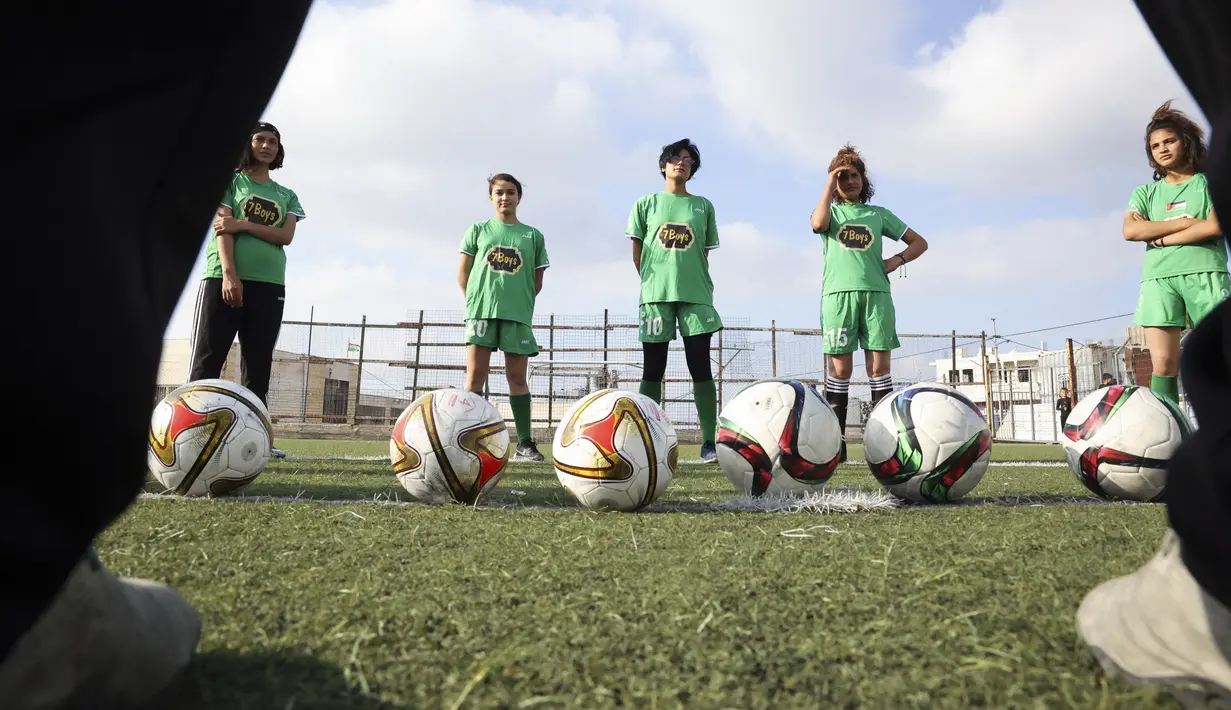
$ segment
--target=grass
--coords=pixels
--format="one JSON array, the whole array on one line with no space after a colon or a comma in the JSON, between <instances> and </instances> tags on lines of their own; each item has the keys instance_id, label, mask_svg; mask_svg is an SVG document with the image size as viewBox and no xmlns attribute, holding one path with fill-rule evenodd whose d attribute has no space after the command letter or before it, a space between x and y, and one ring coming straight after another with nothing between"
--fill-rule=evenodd
<instances>
[{"instance_id":1,"label":"grass","mask_svg":"<svg viewBox=\"0 0 1231 710\"><path fill-rule=\"evenodd\" d=\"M270 466L247 493L316 499L307 503L141 500L103 537L99 553L117 572L169 581L203 614L203 636L183 707L274 708L543 708L675 707L736 708L1172 708L1172 702L1105 678L1077 640L1072 617L1084 593L1104 579L1132 571L1154 553L1167 523L1160 505L1019 505L1089 498L1064 467L993 466L966 505L821 516L805 513L659 512L597 515L576 507L546 465L512 464L488 507L387 506L336 502L393 496L399 490L386 461L288 460ZM719 469L687 463L668 491L665 504L726 500L734 493ZM375 456L386 452L384 443L286 441L283 447L293 456ZM1060 460L1058 447L996 445L996 458L1009 461ZM877 487L864 467L845 464L833 480L839 486ZM782 532L811 527L811 537L787 537Z\"/></svg>"}]
</instances>

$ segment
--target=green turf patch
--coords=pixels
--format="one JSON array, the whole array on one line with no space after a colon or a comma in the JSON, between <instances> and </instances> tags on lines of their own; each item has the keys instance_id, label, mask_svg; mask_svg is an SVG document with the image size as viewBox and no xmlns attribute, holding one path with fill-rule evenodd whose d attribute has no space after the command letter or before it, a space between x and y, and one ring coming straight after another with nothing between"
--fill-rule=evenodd
<instances>
[{"instance_id":1,"label":"green turf patch","mask_svg":"<svg viewBox=\"0 0 1231 710\"><path fill-rule=\"evenodd\" d=\"M1063 467L992 466L967 504L844 514L707 512L598 514L579 508L545 464L512 464L488 505L443 507L329 502L270 503L164 500L137 503L99 542L100 554L117 572L169 581L202 613L203 637L183 707L274 708L590 708L647 707L765 708L1178 707L1151 694L1105 679L1076 639L1073 616L1084 593L1102 580L1132 571L1153 554L1167 525L1162 505L1045 505L1065 501L1094 501ZM386 461L293 460L273 463L245 493L338 501L392 498L401 491ZM680 506L721 503L736 495L718 467L686 463L662 503ZM865 465L843 465L832 481L837 486L879 489ZM357 456L354 444L329 450Z\"/></svg>"}]
</instances>

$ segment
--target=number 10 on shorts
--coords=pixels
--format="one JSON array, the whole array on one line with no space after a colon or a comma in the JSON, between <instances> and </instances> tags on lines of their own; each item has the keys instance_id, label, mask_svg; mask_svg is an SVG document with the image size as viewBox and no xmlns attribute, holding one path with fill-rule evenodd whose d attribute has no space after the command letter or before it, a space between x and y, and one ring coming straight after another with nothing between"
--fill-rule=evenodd
<instances>
[{"instance_id":1,"label":"number 10 on shorts","mask_svg":"<svg viewBox=\"0 0 1231 710\"><path fill-rule=\"evenodd\" d=\"M824 330L823 334L827 349L844 348L848 345L848 337L846 328L831 328Z\"/></svg>"},{"instance_id":2,"label":"number 10 on shorts","mask_svg":"<svg viewBox=\"0 0 1231 710\"><path fill-rule=\"evenodd\" d=\"M641 335L654 337L662 335L664 325L662 316L650 316L648 313L641 316Z\"/></svg>"}]
</instances>

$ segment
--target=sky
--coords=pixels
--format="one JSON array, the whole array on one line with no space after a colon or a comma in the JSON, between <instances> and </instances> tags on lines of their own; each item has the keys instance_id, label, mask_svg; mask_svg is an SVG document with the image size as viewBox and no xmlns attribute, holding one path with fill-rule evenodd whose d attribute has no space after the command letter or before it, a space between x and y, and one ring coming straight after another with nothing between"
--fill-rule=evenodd
<instances>
[{"instance_id":1,"label":"sky","mask_svg":"<svg viewBox=\"0 0 1231 710\"><path fill-rule=\"evenodd\" d=\"M1151 179L1143 132L1153 110L1167 99L1209 127L1129 0L945 0L866 0L856 3L821 0L619 0L407 0L317 1L263 119L278 125L288 157L273 179L296 191L307 214L288 249L286 319L393 324L418 309L460 311L464 304L456 280L459 244L468 224L493 216L485 178L510 171L525 185L519 218L544 232L551 261L536 312L571 315L636 314L638 285L624 228L635 199L663 188L656 161L663 145L688 137L699 145L703 164L688 188L714 202L722 247L711 255L716 307L726 317L759 325L819 327L821 243L807 226L834 153L848 141L864 154L876 192L872 202L888 208L929 241L930 250L892 281L900 333L981 332L1015 333L1092 320L1100 322L1023 336L1031 346L1045 339L1122 339L1130 318L1103 320L1135 308L1144 246L1123 241L1119 227L1132 188ZM168 329L167 337L188 337L201 259Z\"/></svg>"}]
</instances>

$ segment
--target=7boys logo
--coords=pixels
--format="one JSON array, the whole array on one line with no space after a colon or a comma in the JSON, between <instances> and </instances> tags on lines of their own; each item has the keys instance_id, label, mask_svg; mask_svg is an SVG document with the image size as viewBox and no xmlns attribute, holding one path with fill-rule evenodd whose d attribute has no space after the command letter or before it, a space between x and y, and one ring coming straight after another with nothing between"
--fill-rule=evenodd
<instances>
[{"instance_id":1,"label":"7boys logo","mask_svg":"<svg viewBox=\"0 0 1231 710\"><path fill-rule=\"evenodd\" d=\"M662 224L658 231L657 237L662 247L667 250L683 251L689 249L695 241L695 237L690 226L686 223L669 223Z\"/></svg>"},{"instance_id":2,"label":"7boys logo","mask_svg":"<svg viewBox=\"0 0 1231 710\"><path fill-rule=\"evenodd\" d=\"M847 224L842 227L837 236L837 241L844 247L851 250L860 251L864 251L868 250L873 242L874 236L872 232L867 226L858 224Z\"/></svg>"},{"instance_id":3,"label":"7boys logo","mask_svg":"<svg viewBox=\"0 0 1231 710\"><path fill-rule=\"evenodd\" d=\"M256 195L249 195L244 201L242 208L243 220L266 226L276 226L282 220L282 211L280 205L272 200Z\"/></svg>"},{"instance_id":4,"label":"7boys logo","mask_svg":"<svg viewBox=\"0 0 1231 710\"><path fill-rule=\"evenodd\" d=\"M520 250L515 247L503 246L493 246L486 255L486 261L490 270L509 275L515 275L523 265L523 260Z\"/></svg>"}]
</instances>

